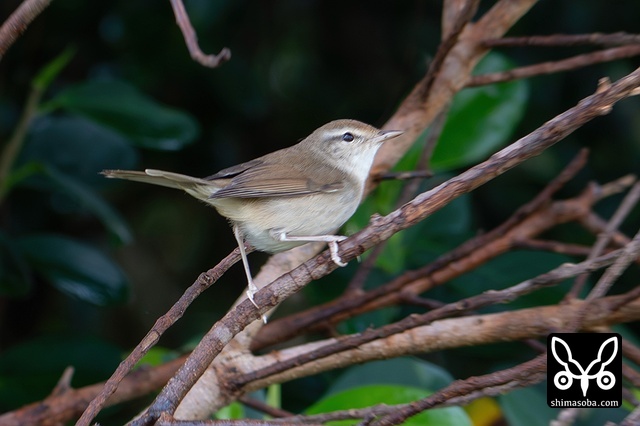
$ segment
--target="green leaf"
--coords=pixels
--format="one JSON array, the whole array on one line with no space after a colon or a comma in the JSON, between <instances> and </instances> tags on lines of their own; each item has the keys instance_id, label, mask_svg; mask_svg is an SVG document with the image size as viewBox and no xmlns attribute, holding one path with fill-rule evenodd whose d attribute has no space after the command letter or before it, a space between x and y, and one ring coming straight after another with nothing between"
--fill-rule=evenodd
<instances>
[{"instance_id":1,"label":"green leaf","mask_svg":"<svg viewBox=\"0 0 640 426\"><path fill-rule=\"evenodd\" d=\"M28 266L26 261L20 252L15 246L15 242L8 237L5 233L0 232L0 295L15 297L22 297L28 294L31 288L31 284L29 278Z\"/></svg>"},{"instance_id":2,"label":"green leaf","mask_svg":"<svg viewBox=\"0 0 640 426\"><path fill-rule=\"evenodd\" d=\"M32 236L19 238L19 244L23 254L34 269L60 291L66 294L92 304L103 306L121 303L127 299L128 293L128 284L125 275L116 264L99 251L90 246L62 236L40 234Z\"/></svg>"},{"instance_id":3,"label":"green leaf","mask_svg":"<svg viewBox=\"0 0 640 426\"><path fill-rule=\"evenodd\" d=\"M98 173L104 169L133 167L137 161L137 152L122 136L112 130L79 116L43 116L34 121L25 144L18 160L18 166L30 163L38 163L53 167L65 174L92 186L106 186L106 179ZM39 183L30 178L29 184Z\"/></svg>"},{"instance_id":4,"label":"green leaf","mask_svg":"<svg viewBox=\"0 0 640 426\"><path fill-rule=\"evenodd\" d=\"M508 425L517 426L546 426L557 416L559 410L550 408L546 402L546 397L534 388L526 388L513 391L499 397L499 402Z\"/></svg>"},{"instance_id":5,"label":"green leaf","mask_svg":"<svg viewBox=\"0 0 640 426\"><path fill-rule=\"evenodd\" d=\"M62 92L47 104L46 108L62 108L85 117L112 129L129 139L133 143L140 147L162 150L177 150L194 141L198 135L199 129L196 121L189 115L181 111L161 104L148 97L129 84L119 81L91 81L73 86Z\"/></svg>"},{"instance_id":6,"label":"green leaf","mask_svg":"<svg viewBox=\"0 0 640 426\"><path fill-rule=\"evenodd\" d=\"M389 239L382 254L375 265L390 274L396 274L414 266L416 258L418 266L425 263L425 253L434 256L454 247L469 235L472 222L471 206L468 196L460 196L418 224L396 234ZM385 182L370 196L363 202L354 215L346 224L347 234L352 234L365 227L374 213L387 214L396 206L401 190L400 186L392 182ZM429 182L424 182L419 191L424 191L428 189Z\"/></svg>"},{"instance_id":7,"label":"green leaf","mask_svg":"<svg viewBox=\"0 0 640 426\"><path fill-rule=\"evenodd\" d=\"M275 384L270 385L267 390L266 401L267 404L272 407L281 408L282 406L281 385L277 383L273 383Z\"/></svg>"},{"instance_id":8,"label":"green leaf","mask_svg":"<svg viewBox=\"0 0 640 426\"><path fill-rule=\"evenodd\" d=\"M66 66L68 64L75 54L75 48L66 48L63 52L43 67L32 81L32 86L39 90L44 91L55 79L58 75Z\"/></svg>"},{"instance_id":9,"label":"green leaf","mask_svg":"<svg viewBox=\"0 0 640 426\"><path fill-rule=\"evenodd\" d=\"M96 216L105 226L108 231L121 243L125 244L131 242L133 239L132 233L123 217L106 202L81 181L74 179L60 172L53 167L44 167L43 173L50 179L54 186L78 202L81 207L85 208Z\"/></svg>"},{"instance_id":10,"label":"green leaf","mask_svg":"<svg viewBox=\"0 0 640 426\"><path fill-rule=\"evenodd\" d=\"M571 260L568 256L555 253L519 250L505 253L470 272L453 280L447 287L457 290L457 297L468 297L487 290L499 290L547 272ZM517 299L509 304L510 309L552 304L557 303L563 296L566 290L557 286L541 289ZM492 311L504 309L503 304L485 309Z\"/></svg>"},{"instance_id":11,"label":"green leaf","mask_svg":"<svg viewBox=\"0 0 640 426\"><path fill-rule=\"evenodd\" d=\"M528 85L523 79L509 82L462 90L455 96L445 125L431 159L431 168L440 171L463 167L485 159L508 141L524 114L528 98ZM485 57L476 68L476 73L486 73L510 68L510 62L502 55L492 52Z\"/></svg>"},{"instance_id":12,"label":"green leaf","mask_svg":"<svg viewBox=\"0 0 640 426\"><path fill-rule=\"evenodd\" d=\"M85 337L62 335L49 336L32 339L6 349L0 354L0 413L34 401L42 399L49 395L67 366L74 366L73 386L84 386L105 380L118 365L121 358L121 350L105 342L92 337Z\"/></svg>"},{"instance_id":13,"label":"green leaf","mask_svg":"<svg viewBox=\"0 0 640 426\"><path fill-rule=\"evenodd\" d=\"M179 352L174 350L163 347L155 346L148 350L146 354L140 359L136 365L136 368L145 368L158 366L168 362L177 358L180 354Z\"/></svg>"},{"instance_id":14,"label":"green leaf","mask_svg":"<svg viewBox=\"0 0 640 426\"><path fill-rule=\"evenodd\" d=\"M386 404L391 405L409 403L429 396L432 392L422 389L405 386L379 385L371 385L359 387L333 394L320 400L306 411L308 415L324 413L341 410L364 408L378 404ZM464 411L458 407L449 407L449 408L429 410L421 413L408 419L402 424L408 426L426 426L431 425L448 426L471 426L471 421ZM361 420L344 420L328 422L329 425L349 425L358 424Z\"/></svg>"},{"instance_id":15,"label":"green leaf","mask_svg":"<svg viewBox=\"0 0 640 426\"><path fill-rule=\"evenodd\" d=\"M448 385L453 381L453 377L445 370L439 366L416 358L405 357L371 362L350 368L336 380L333 383L327 394L337 393L354 387L371 384L388 384L410 386L426 389L439 389Z\"/></svg>"},{"instance_id":16,"label":"green leaf","mask_svg":"<svg viewBox=\"0 0 640 426\"><path fill-rule=\"evenodd\" d=\"M245 418L245 410L244 405L238 402L234 402L217 411L214 416L215 418L220 420L241 419Z\"/></svg>"}]
</instances>

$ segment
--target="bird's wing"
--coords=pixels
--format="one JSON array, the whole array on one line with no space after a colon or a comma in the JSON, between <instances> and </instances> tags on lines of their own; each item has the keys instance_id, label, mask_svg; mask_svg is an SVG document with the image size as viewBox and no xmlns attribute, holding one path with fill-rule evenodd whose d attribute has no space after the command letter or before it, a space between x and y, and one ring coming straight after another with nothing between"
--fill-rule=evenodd
<instances>
[{"instance_id":1,"label":"bird's wing","mask_svg":"<svg viewBox=\"0 0 640 426\"><path fill-rule=\"evenodd\" d=\"M254 160L258 163L249 162L219 172L208 179L228 178L233 176L229 184L214 193L210 198L253 198L298 196L308 194L334 192L344 188L344 181L341 176L324 173L320 175L330 176L332 181L322 182L309 178L301 169L291 165L285 165L278 163L270 163Z\"/></svg>"},{"instance_id":2,"label":"bird's wing","mask_svg":"<svg viewBox=\"0 0 640 426\"><path fill-rule=\"evenodd\" d=\"M264 161L261 157L247 162L226 168L210 176L203 178L205 180L212 180L232 178L253 167L256 167L264 163Z\"/></svg>"}]
</instances>

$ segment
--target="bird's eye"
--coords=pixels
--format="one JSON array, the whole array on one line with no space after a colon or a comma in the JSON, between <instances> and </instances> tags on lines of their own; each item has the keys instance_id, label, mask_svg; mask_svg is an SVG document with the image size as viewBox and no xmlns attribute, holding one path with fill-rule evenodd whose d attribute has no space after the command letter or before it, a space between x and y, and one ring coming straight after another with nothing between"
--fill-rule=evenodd
<instances>
[{"instance_id":1,"label":"bird's eye","mask_svg":"<svg viewBox=\"0 0 640 426\"><path fill-rule=\"evenodd\" d=\"M354 139L353 133L347 132L342 135L342 140L346 142L352 142Z\"/></svg>"}]
</instances>

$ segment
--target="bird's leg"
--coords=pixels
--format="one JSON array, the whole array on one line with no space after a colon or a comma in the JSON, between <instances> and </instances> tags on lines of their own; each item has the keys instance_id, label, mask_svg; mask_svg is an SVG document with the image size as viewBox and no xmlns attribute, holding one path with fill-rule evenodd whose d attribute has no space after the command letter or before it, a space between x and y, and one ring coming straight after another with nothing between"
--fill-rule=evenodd
<instances>
[{"instance_id":1,"label":"bird's leg","mask_svg":"<svg viewBox=\"0 0 640 426\"><path fill-rule=\"evenodd\" d=\"M248 298L259 311L259 306L255 303L254 296L259 289L253 281L247 257L245 249L244 240L240 230L237 225L233 225L233 232L238 244L241 256L242 261L247 279L248 283L248 287L246 291L246 294ZM267 323L266 315L262 315L262 319L265 324Z\"/></svg>"},{"instance_id":2,"label":"bird's leg","mask_svg":"<svg viewBox=\"0 0 640 426\"><path fill-rule=\"evenodd\" d=\"M281 230L272 230L271 235L279 241L293 241L316 242L327 242L330 250L332 261L341 267L347 266L347 263L343 262L339 254L339 249L338 242L345 240L348 237L337 235L328 235L306 236L292 236Z\"/></svg>"}]
</instances>

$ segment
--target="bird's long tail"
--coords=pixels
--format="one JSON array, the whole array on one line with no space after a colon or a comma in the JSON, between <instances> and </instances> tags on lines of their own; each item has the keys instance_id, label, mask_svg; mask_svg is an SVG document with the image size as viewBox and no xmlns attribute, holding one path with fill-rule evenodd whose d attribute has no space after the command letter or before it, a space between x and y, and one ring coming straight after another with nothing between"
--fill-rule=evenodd
<instances>
[{"instance_id":1,"label":"bird's long tail","mask_svg":"<svg viewBox=\"0 0 640 426\"><path fill-rule=\"evenodd\" d=\"M151 169L146 169L144 172L140 171L118 170L105 170L100 173L109 178L114 178L123 179L147 183L172 188L184 190L196 198L205 199L215 192L220 187L213 182L181 174L159 170Z\"/></svg>"}]
</instances>

